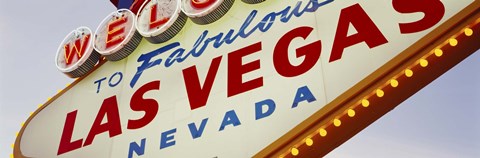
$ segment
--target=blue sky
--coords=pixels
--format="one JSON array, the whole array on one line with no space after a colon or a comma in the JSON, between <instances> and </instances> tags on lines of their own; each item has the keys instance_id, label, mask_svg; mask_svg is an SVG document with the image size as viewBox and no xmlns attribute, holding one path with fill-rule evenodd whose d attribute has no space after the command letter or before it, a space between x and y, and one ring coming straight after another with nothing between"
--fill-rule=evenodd
<instances>
[{"instance_id":1,"label":"blue sky","mask_svg":"<svg viewBox=\"0 0 480 158\"><path fill-rule=\"evenodd\" d=\"M0 0L0 148L0 157L7 157L13 152L10 146L14 141L16 132L20 130L20 124L28 118L30 112L35 111L38 105L44 102L67 84L73 81L57 70L54 63L54 57L58 46L66 34L79 26L87 26L94 29L105 16L115 9L108 0L85 0L81 1L65 0L35 1L30 0L24 1ZM480 157L480 84L480 51L477 52L436 80L369 127L335 150L328 157L359 157L363 158L398 157L426 157L445 158L454 157L471 158Z\"/></svg>"}]
</instances>

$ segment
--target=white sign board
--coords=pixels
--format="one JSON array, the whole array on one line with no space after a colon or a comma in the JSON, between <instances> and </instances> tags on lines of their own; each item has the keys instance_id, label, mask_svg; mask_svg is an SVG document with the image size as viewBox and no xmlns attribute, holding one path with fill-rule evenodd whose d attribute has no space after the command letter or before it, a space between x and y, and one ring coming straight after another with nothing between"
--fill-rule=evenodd
<instances>
[{"instance_id":1,"label":"white sign board","mask_svg":"<svg viewBox=\"0 0 480 158\"><path fill-rule=\"evenodd\" d=\"M188 20L183 28L175 37L161 44L152 44L144 39L131 55L120 61L105 63L49 104L35 113L21 132L19 149L24 157L73 157L110 157L114 158L125 157L251 157L370 74L439 25L470 4L474 0L436 0L414 1L392 0L387 1L347 0L340 1L326 0L311 1L307 0L269 1L253 5L237 0L227 14L219 20L207 25L200 25Z\"/></svg>"}]
</instances>

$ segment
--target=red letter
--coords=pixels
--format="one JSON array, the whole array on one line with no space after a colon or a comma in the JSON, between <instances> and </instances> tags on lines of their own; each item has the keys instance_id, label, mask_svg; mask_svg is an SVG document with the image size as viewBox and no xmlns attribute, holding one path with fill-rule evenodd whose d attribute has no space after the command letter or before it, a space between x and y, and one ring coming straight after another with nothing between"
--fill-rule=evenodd
<instances>
[{"instance_id":1,"label":"red letter","mask_svg":"<svg viewBox=\"0 0 480 158\"><path fill-rule=\"evenodd\" d=\"M82 41L79 39L75 40L73 47L74 48L70 48L70 44L66 44L64 47L65 51L64 54L66 65L70 65L72 63L73 59L74 56L77 55L77 59L80 59L83 55L85 53L85 49L88 45L89 44L90 34L88 34L83 37Z\"/></svg>"},{"instance_id":2,"label":"red letter","mask_svg":"<svg viewBox=\"0 0 480 158\"><path fill-rule=\"evenodd\" d=\"M142 5L146 0L133 0L133 4L130 6L129 10L131 10L134 14L138 14L138 11ZM113 1L111 0L111 2L114 2L115 0ZM116 4L118 4L117 2ZM117 1L118 3L118 0Z\"/></svg>"},{"instance_id":3,"label":"red letter","mask_svg":"<svg viewBox=\"0 0 480 158\"><path fill-rule=\"evenodd\" d=\"M73 142L71 142L71 140L73 133L75 123L77 112L77 110L74 111L67 114L66 120L62 134L57 155L61 155L62 154L70 151L75 150L82 147L83 139L80 139Z\"/></svg>"},{"instance_id":4,"label":"red letter","mask_svg":"<svg viewBox=\"0 0 480 158\"><path fill-rule=\"evenodd\" d=\"M125 31L125 26L119 26L124 24L127 22L127 18L126 17L122 17L117 20L113 21L108 24L108 32L106 40L106 47L107 49L113 46L115 46L119 44L124 40L124 36L123 35ZM121 28L116 28L119 27Z\"/></svg>"},{"instance_id":5,"label":"red letter","mask_svg":"<svg viewBox=\"0 0 480 158\"><path fill-rule=\"evenodd\" d=\"M190 102L191 110L193 110L206 105L210 92L214 82L214 80L221 62L222 56L221 56L214 58L212 61L202 88L199 78L196 66L193 66L183 70L184 79L188 96L189 102Z\"/></svg>"},{"instance_id":6,"label":"red letter","mask_svg":"<svg viewBox=\"0 0 480 158\"><path fill-rule=\"evenodd\" d=\"M419 32L428 29L438 23L443 17L445 13L445 8L443 4L440 0L419 0L413 1L397 0L393 0L392 3L395 10L400 13L411 13L420 12L424 13L424 17L416 22L408 23L399 23L400 30L402 34L413 33Z\"/></svg>"},{"instance_id":7,"label":"red letter","mask_svg":"<svg viewBox=\"0 0 480 158\"><path fill-rule=\"evenodd\" d=\"M150 16L150 21L149 28L152 29L162 25L166 23L169 19L170 18L163 18L159 20L157 20L157 5L159 4L155 4L151 7Z\"/></svg>"},{"instance_id":8,"label":"red letter","mask_svg":"<svg viewBox=\"0 0 480 158\"><path fill-rule=\"evenodd\" d=\"M93 141L96 135L109 131L109 138L113 137L122 133L121 129L121 125L119 115L118 105L117 103L116 96L112 96L112 97L105 99L100 108L99 113L98 113L87 137L84 145L82 146L87 146L91 144ZM106 123L102 124L102 120L103 120L106 115L108 120Z\"/></svg>"},{"instance_id":9,"label":"red letter","mask_svg":"<svg viewBox=\"0 0 480 158\"><path fill-rule=\"evenodd\" d=\"M130 106L131 109L135 111L144 111L145 113L144 117L141 118L137 120L128 120L127 130L128 129L138 129L143 127L150 123L155 117L158 111L159 107L158 103L153 99L144 99L143 96L146 92L153 90L159 90L160 88L160 81L153 81L144 85L137 90L133 95L131 99Z\"/></svg>"},{"instance_id":10,"label":"red letter","mask_svg":"<svg viewBox=\"0 0 480 158\"><path fill-rule=\"evenodd\" d=\"M242 81L242 75L249 72L256 70L260 68L260 60L256 60L246 64L242 64L242 57L252 54L261 50L261 42L259 42L254 44L238 50L228 54L228 72L227 77L228 75L227 88L227 96L229 97L251 90L263 86L263 77L261 77L245 82Z\"/></svg>"},{"instance_id":11,"label":"red letter","mask_svg":"<svg viewBox=\"0 0 480 158\"><path fill-rule=\"evenodd\" d=\"M191 0L191 3L194 8L203 9L209 6L215 2L217 1L215 0Z\"/></svg>"},{"instance_id":12,"label":"red letter","mask_svg":"<svg viewBox=\"0 0 480 158\"><path fill-rule=\"evenodd\" d=\"M342 10L340 16L336 34L334 41L330 59L329 61L332 62L337 60L341 58L343 53L344 49L348 47L359 43L364 42L371 48L384 44L389 42L387 40L374 23L359 4L354 5L349 7ZM349 25L350 23L354 26L358 33L347 37Z\"/></svg>"},{"instance_id":13,"label":"red letter","mask_svg":"<svg viewBox=\"0 0 480 158\"><path fill-rule=\"evenodd\" d=\"M281 38L275 47L273 57L273 63L276 70L279 74L285 77L292 77L300 75L308 71L315 65L319 58L321 53L321 41L319 40L302 47L296 49L296 57L299 58L305 56L303 61L300 65L296 66L291 64L288 58L288 48L292 40L297 37L301 37L305 40L312 31L314 29L310 27L300 27L295 29L294 29L287 33L283 36Z\"/></svg>"}]
</instances>

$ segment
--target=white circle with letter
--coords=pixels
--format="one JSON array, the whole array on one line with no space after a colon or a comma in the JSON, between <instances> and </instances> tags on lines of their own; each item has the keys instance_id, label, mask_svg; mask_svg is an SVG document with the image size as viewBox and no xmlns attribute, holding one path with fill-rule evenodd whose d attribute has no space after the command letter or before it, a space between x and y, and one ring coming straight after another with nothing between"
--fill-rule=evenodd
<instances>
[{"instance_id":1,"label":"white circle with letter","mask_svg":"<svg viewBox=\"0 0 480 158\"><path fill-rule=\"evenodd\" d=\"M88 27L79 27L68 34L64 39L60 45L57 51L55 62L57 67L60 71L73 78L80 77L84 75L91 70L98 61L101 55L93 49L92 45L93 41L92 32Z\"/></svg>"},{"instance_id":2,"label":"white circle with letter","mask_svg":"<svg viewBox=\"0 0 480 158\"><path fill-rule=\"evenodd\" d=\"M141 7L139 12L137 16L137 20L136 27L139 33L146 38L149 42L154 43L161 43L166 41L172 38L182 29L186 22L187 17L181 10L180 4L180 0L152 0L148 1L145 1Z\"/></svg>"}]
</instances>

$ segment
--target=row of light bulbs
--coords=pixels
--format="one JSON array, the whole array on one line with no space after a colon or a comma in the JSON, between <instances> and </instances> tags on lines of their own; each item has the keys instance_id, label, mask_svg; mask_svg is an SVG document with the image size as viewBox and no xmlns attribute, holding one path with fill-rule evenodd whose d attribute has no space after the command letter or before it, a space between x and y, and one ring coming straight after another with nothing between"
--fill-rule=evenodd
<instances>
[{"instance_id":1,"label":"row of light bulbs","mask_svg":"<svg viewBox=\"0 0 480 158\"><path fill-rule=\"evenodd\" d=\"M454 47L458 45L457 37L463 34L468 37L472 36L474 34L474 30L470 27L466 27L455 35L446 41L441 44L421 58L415 62L412 66L408 67L394 77L391 78L387 84L377 89L372 93L374 95L365 96L365 99L359 100L358 104L354 105L348 109L343 113L336 117L314 133L312 133L307 137L290 148L278 157L280 158L287 157L295 157L300 155L299 146L305 145L308 147L312 146L314 142L312 138L313 136L318 135L323 138L326 137L328 132L325 127L327 127L333 124L336 127L340 127L342 124L341 118L346 115L350 118L355 117L356 113L355 109L362 108L366 108L370 106L370 102L367 98L376 97L381 98L386 94L382 89L386 88L386 86L390 86L394 88L398 87L400 83L397 80L399 76L404 75L408 78L412 77L414 74L412 68L418 66L425 68L429 65L427 58L433 55L437 57L443 56L443 52L442 48L448 45ZM480 18L474 22L471 26L480 24Z\"/></svg>"}]
</instances>

